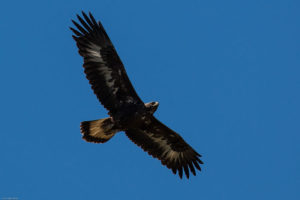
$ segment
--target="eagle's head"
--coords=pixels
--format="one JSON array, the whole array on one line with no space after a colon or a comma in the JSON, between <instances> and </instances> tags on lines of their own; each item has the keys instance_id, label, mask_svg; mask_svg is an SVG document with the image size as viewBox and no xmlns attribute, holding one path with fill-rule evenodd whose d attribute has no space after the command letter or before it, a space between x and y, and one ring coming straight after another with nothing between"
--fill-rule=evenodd
<instances>
[{"instance_id":1,"label":"eagle's head","mask_svg":"<svg viewBox=\"0 0 300 200\"><path fill-rule=\"evenodd\" d=\"M150 103L145 103L145 106L148 112L150 112L152 114L156 111L159 105L159 103L157 102L148 102Z\"/></svg>"}]
</instances>

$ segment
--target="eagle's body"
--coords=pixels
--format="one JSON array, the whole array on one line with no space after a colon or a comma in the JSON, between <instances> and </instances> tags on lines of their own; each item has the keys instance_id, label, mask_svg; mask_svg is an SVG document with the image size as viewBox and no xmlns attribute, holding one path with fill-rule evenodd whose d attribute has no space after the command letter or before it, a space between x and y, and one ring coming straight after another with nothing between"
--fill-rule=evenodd
<instances>
[{"instance_id":1,"label":"eagle's body","mask_svg":"<svg viewBox=\"0 0 300 200\"><path fill-rule=\"evenodd\" d=\"M131 105L121 110L114 114L111 114L111 118L114 123L116 126L118 128L125 131L133 128L137 128L137 127L141 128L146 124L147 126L147 121L145 124L145 119L147 119L154 114L158 106L158 102L151 102L143 105Z\"/></svg>"},{"instance_id":2,"label":"eagle's body","mask_svg":"<svg viewBox=\"0 0 300 200\"><path fill-rule=\"evenodd\" d=\"M173 131L156 119L153 115L159 104L156 102L144 103L139 97L131 84L124 67L114 47L100 22L97 23L91 14L87 15L83 13L84 20L79 16L77 16L82 26L73 21L78 30L71 28L75 35L73 35L79 49L79 53L84 59L84 71L98 99L109 112L110 117L92 121L86 121L81 123L81 131L85 140L89 142L99 143L103 143L107 141L120 131L124 131L127 136L136 144L146 151L151 155L159 160L176 174L178 172L181 179L184 170L188 179L190 170L196 176L195 166L198 170L202 170L199 165L204 163L199 159L200 155L182 139L180 135Z\"/></svg>"}]
</instances>

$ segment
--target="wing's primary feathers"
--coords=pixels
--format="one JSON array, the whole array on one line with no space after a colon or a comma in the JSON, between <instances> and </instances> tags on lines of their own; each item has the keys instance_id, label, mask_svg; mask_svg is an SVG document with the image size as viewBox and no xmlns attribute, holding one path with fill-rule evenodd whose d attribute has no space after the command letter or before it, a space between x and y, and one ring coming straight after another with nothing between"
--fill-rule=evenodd
<instances>
[{"instance_id":1,"label":"wing's primary feathers","mask_svg":"<svg viewBox=\"0 0 300 200\"><path fill-rule=\"evenodd\" d=\"M84 63L83 65L85 74L91 85L94 92L99 100L104 106L108 110L113 113L120 109L125 105L132 104L144 104L142 102L136 93L129 79L122 63L114 47L100 22L97 23L93 16L89 12L89 16L82 12L84 19L77 15L79 22L80 20L81 25L74 21L73 22L77 29L70 28L75 35L73 35L79 49L79 53L84 59Z\"/></svg>"},{"instance_id":2,"label":"wing's primary feathers","mask_svg":"<svg viewBox=\"0 0 300 200\"><path fill-rule=\"evenodd\" d=\"M136 144L151 155L156 158L160 160L163 165L165 165L172 170L174 174L178 173L181 179L184 171L187 178L189 178L189 170L196 176L196 172L195 168L201 170L199 165L204 163L198 158L202 156L199 154L190 146L183 140L181 136L163 124L154 117L152 115L150 118L151 123L143 128L139 128L128 130L124 133Z\"/></svg>"}]
</instances>

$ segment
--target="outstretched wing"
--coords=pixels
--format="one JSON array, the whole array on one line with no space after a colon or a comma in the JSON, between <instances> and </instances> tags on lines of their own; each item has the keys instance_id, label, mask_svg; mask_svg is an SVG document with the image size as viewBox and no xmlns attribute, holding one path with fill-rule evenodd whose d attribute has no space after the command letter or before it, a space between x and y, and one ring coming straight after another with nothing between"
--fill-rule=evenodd
<instances>
[{"instance_id":1,"label":"outstretched wing","mask_svg":"<svg viewBox=\"0 0 300 200\"><path fill-rule=\"evenodd\" d=\"M184 171L187 178L189 178L189 170L196 176L196 172L195 168L201 170L199 165L204 163L198 158L202 156L196 152L192 147L185 142L181 136L163 124L154 117L153 116L145 120L145 126L141 128L127 130L125 133L132 141L155 158L159 159L163 165L165 165L172 170L174 174L178 173L181 179Z\"/></svg>"},{"instance_id":2,"label":"outstretched wing","mask_svg":"<svg viewBox=\"0 0 300 200\"><path fill-rule=\"evenodd\" d=\"M136 93L129 79L122 63L114 47L100 22L98 24L90 12L88 17L83 11L82 13L84 20L77 15L79 22L80 20L81 25L72 20L77 29L70 28L74 33L73 37L76 42L79 49L79 53L84 59L84 63L83 65L85 74L91 85L94 92L99 100L110 113L113 113L125 106L129 104L143 104L143 103Z\"/></svg>"}]
</instances>

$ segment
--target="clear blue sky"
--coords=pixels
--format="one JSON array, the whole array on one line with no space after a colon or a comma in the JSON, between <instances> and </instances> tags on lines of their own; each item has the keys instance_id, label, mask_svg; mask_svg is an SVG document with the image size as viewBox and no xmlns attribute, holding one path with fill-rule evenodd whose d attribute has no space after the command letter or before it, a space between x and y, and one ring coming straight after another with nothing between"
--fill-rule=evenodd
<instances>
[{"instance_id":1,"label":"clear blue sky","mask_svg":"<svg viewBox=\"0 0 300 200\"><path fill-rule=\"evenodd\" d=\"M1 3L0 22L0 92L0 122L1 126L0 153L0 198L9 197L32 200L73 199L138 199L198 199L209 200L300 199L300 55L300 2L295 0L243 1L236 0L188 1L126 1L120 0L54 1L7 1ZM97 100L83 74L82 61L68 28L74 16L82 10L92 12L96 19L101 20L113 42L140 97L145 101L160 101L156 115L159 119L183 136L203 157L203 171L195 177L181 180L170 171L135 145L122 132L106 144L91 144L82 140L79 128L80 121L104 118L107 112Z\"/></svg>"}]
</instances>

